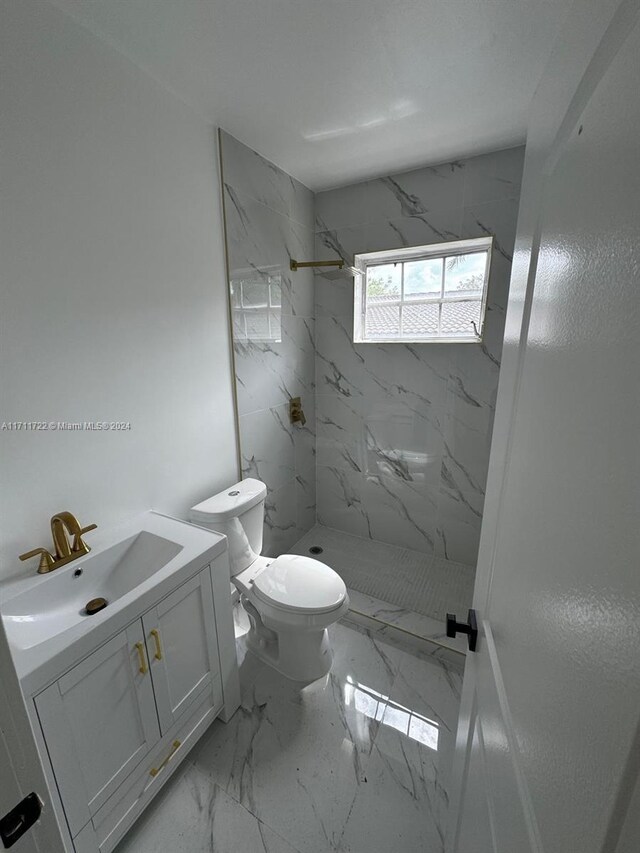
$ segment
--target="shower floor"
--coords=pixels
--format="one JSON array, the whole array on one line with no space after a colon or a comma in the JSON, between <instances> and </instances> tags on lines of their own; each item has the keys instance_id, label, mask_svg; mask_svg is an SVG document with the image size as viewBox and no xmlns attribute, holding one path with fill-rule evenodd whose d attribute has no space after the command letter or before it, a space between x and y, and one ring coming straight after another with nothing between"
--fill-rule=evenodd
<instances>
[{"instance_id":1,"label":"shower floor","mask_svg":"<svg viewBox=\"0 0 640 853\"><path fill-rule=\"evenodd\" d=\"M343 579L349 590L360 594L352 597L352 605L376 618L375 611L386 616L385 621L397 622L398 611L421 615L442 624L448 611L463 617L472 604L476 568L431 555L360 537L317 524L289 550L293 553L317 557L336 571ZM310 553L309 548L322 547L322 554ZM386 611L384 605L392 605Z\"/></svg>"}]
</instances>

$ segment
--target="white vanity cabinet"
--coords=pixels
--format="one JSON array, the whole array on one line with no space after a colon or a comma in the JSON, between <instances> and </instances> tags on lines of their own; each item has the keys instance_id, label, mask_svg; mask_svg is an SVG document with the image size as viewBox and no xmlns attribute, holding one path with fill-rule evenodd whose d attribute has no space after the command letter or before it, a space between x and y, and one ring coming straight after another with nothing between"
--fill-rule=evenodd
<instances>
[{"instance_id":1,"label":"white vanity cabinet","mask_svg":"<svg viewBox=\"0 0 640 853\"><path fill-rule=\"evenodd\" d=\"M166 733L202 691L213 688L214 695L221 702L220 674L217 652L216 628L211 586L207 573L203 572L184 584L142 617L142 622L161 732Z\"/></svg>"},{"instance_id":2,"label":"white vanity cabinet","mask_svg":"<svg viewBox=\"0 0 640 853\"><path fill-rule=\"evenodd\" d=\"M36 707L72 835L76 834L99 809L150 751L161 737L152 685L147 666L142 673L138 660L145 657L142 624L140 620L101 647L35 698Z\"/></svg>"},{"instance_id":3,"label":"white vanity cabinet","mask_svg":"<svg viewBox=\"0 0 640 853\"><path fill-rule=\"evenodd\" d=\"M33 698L71 838L77 853L109 853L186 752L223 708L223 691L210 566L206 567L165 597Z\"/></svg>"}]
</instances>

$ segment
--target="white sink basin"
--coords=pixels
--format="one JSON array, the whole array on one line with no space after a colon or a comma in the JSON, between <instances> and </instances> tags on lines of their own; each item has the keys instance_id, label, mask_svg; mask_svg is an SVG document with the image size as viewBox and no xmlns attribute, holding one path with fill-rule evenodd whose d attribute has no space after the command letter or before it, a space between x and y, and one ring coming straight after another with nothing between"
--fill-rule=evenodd
<instances>
[{"instance_id":1,"label":"white sink basin","mask_svg":"<svg viewBox=\"0 0 640 853\"><path fill-rule=\"evenodd\" d=\"M48 674L79 659L97 645L124 628L133 620L226 549L226 538L210 531L151 511L143 514L111 530L99 529L86 538L93 548L89 554L43 576L33 571L0 584L0 613L17 671L21 678L30 678L33 685L44 683ZM108 605L91 616L86 613L86 604L96 598L104 598Z\"/></svg>"},{"instance_id":2,"label":"white sink basin","mask_svg":"<svg viewBox=\"0 0 640 853\"><path fill-rule=\"evenodd\" d=\"M2 615L8 639L11 644L20 648L29 648L42 642L82 621L96 618L86 614L86 605L90 600L100 597L106 599L108 606L112 605L152 576L182 551L182 545L147 531L142 531L97 554L91 554L50 574L50 583L43 583L10 599Z\"/></svg>"}]
</instances>

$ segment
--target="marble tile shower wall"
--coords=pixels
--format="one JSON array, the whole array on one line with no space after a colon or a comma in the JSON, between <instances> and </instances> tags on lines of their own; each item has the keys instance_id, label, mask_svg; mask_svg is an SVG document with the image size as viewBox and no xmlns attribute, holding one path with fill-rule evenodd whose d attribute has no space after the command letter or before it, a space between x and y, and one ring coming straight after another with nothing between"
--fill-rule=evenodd
<instances>
[{"instance_id":1,"label":"marble tile shower wall","mask_svg":"<svg viewBox=\"0 0 640 853\"><path fill-rule=\"evenodd\" d=\"M242 477L255 477L268 484L263 553L273 556L284 552L315 523L316 510L314 341L315 335L313 275L310 270L290 272L289 259L309 259L314 250L314 197L310 190L225 132L221 132L221 147L228 263L230 281L241 454ZM289 399L300 395L307 421L304 427L290 425L288 411Z\"/></svg>"},{"instance_id":2,"label":"marble tile shower wall","mask_svg":"<svg viewBox=\"0 0 640 853\"><path fill-rule=\"evenodd\" d=\"M352 344L353 316L353 288L350 280L334 281L315 276L316 356L317 522L349 532L473 565L477 557L519 197L524 149L517 148L373 180L316 195L316 256L323 259L339 255L352 264L354 253L389 249L490 235L495 235L484 337L482 344Z\"/></svg>"}]
</instances>

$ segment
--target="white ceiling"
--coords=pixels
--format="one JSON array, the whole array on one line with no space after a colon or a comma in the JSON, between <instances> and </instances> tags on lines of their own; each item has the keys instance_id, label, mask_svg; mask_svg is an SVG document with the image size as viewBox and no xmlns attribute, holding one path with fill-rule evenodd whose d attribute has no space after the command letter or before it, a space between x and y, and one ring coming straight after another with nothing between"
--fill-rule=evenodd
<instances>
[{"instance_id":1,"label":"white ceiling","mask_svg":"<svg viewBox=\"0 0 640 853\"><path fill-rule=\"evenodd\" d=\"M52 0L55 4L111 43L207 117L314 189L323 189L382 174L513 145L525 140L528 105L572 0L290 0Z\"/></svg>"}]
</instances>

